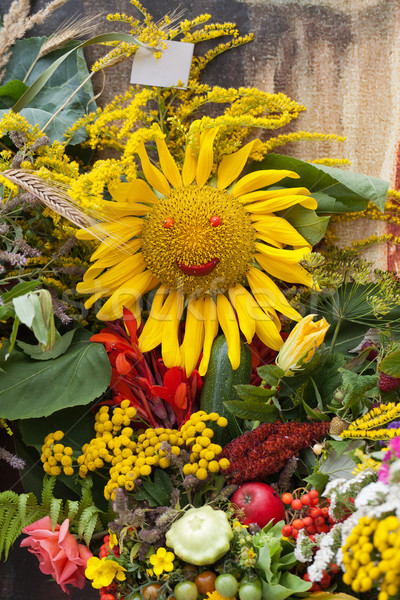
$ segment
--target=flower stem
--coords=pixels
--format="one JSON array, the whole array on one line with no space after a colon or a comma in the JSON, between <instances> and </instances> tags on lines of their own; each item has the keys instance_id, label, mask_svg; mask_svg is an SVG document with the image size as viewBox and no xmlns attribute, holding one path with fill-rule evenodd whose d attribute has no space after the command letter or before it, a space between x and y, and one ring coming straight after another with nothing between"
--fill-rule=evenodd
<instances>
[{"instance_id":1,"label":"flower stem","mask_svg":"<svg viewBox=\"0 0 400 600\"><path fill-rule=\"evenodd\" d=\"M332 340L329 351L332 353L334 349L337 338L340 328L343 318L341 317L339 317L336 325Z\"/></svg>"}]
</instances>

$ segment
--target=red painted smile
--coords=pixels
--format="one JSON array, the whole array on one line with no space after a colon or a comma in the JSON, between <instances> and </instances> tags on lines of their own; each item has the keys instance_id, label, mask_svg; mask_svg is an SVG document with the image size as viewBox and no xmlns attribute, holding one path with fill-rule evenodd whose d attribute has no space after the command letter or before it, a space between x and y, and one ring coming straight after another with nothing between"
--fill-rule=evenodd
<instances>
[{"instance_id":1,"label":"red painted smile","mask_svg":"<svg viewBox=\"0 0 400 600\"><path fill-rule=\"evenodd\" d=\"M185 275L201 276L206 275L212 272L215 267L219 262L219 258L215 258L210 261L206 263L199 265L193 265L189 266L184 264L177 261L177 265Z\"/></svg>"}]
</instances>

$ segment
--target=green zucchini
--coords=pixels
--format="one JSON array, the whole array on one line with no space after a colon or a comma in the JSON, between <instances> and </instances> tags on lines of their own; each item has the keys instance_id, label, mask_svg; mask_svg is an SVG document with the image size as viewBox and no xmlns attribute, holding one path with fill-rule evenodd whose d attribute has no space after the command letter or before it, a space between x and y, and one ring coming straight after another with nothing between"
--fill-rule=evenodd
<instances>
[{"instance_id":1,"label":"green zucchini","mask_svg":"<svg viewBox=\"0 0 400 600\"><path fill-rule=\"evenodd\" d=\"M200 408L208 413L215 412L227 418L228 424L226 428L214 427L215 433L213 441L223 446L236 437L241 434L240 423L242 422L232 415L225 407L223 402L233 400L240 400L234 386L240 384L249 384L251 376L251 352L249 346L241 341L241 358L239 368L233 371L228 355L228 348L226 339L224 335L220 335L214 342L211 353L209 366L204 381L200 401Z\"/></svg>"}]
</instances>

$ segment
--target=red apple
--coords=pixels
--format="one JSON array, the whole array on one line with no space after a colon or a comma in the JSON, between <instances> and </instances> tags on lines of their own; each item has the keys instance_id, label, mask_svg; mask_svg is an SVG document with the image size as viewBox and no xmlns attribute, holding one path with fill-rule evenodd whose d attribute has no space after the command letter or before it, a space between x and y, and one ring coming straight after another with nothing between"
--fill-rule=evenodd
<instances>
[{"instance_id":1,"label":"red apple","mask_svg":"<svg viewBox=\"0 0 400 600\"><path fill-rule=\"evenodd\" d=\"M261 482L248 482L239 487L233 495L231 501L244 511L245 519L241 521L245 526L255 522L261 529L272 520L275 523L285 519L285 507L278 493L270 486Z\"/></svg>"}]
</instances>

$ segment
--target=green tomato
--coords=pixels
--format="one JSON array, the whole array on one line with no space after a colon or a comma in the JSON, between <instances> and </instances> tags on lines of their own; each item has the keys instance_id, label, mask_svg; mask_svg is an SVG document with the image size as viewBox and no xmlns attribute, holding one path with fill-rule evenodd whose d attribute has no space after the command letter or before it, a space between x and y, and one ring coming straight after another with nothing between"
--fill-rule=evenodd
<instances>
[{"instance_id":1,"label":"green tomato","mask_svg":"<svg viewBox=\"0 0 400 600\"><path fill-rule=\"evenodd\" d=\"M242 581L239 588L239 596L240 600L261 600L262 596L262 589L259 581L250 582L252 581Z\"/></svg>"},{"instance_id":2,"label":"green tomato","mask_svg":"<svg viewBox=\"0 0 400 600\"><path fill-rule=\"evenodd\" d=\"M227 574L222 574L217 577L215 581L215 587L219 594L224 597L234 597L238 590L239 585L236 579L233 575L226 573Z\"/></svg>"},{"instance_id":3,"label":"green tomato","mask_svg":"<svg viewBox=\"0 0 400 600\"><path fill-rule=\"evenodd\" d=\"M198 596L198 591L197 587L195 583L191 581L184 581L177 584L174 589L174 594L177 600L197 600Z\"/></svg>"}]
</instances>

